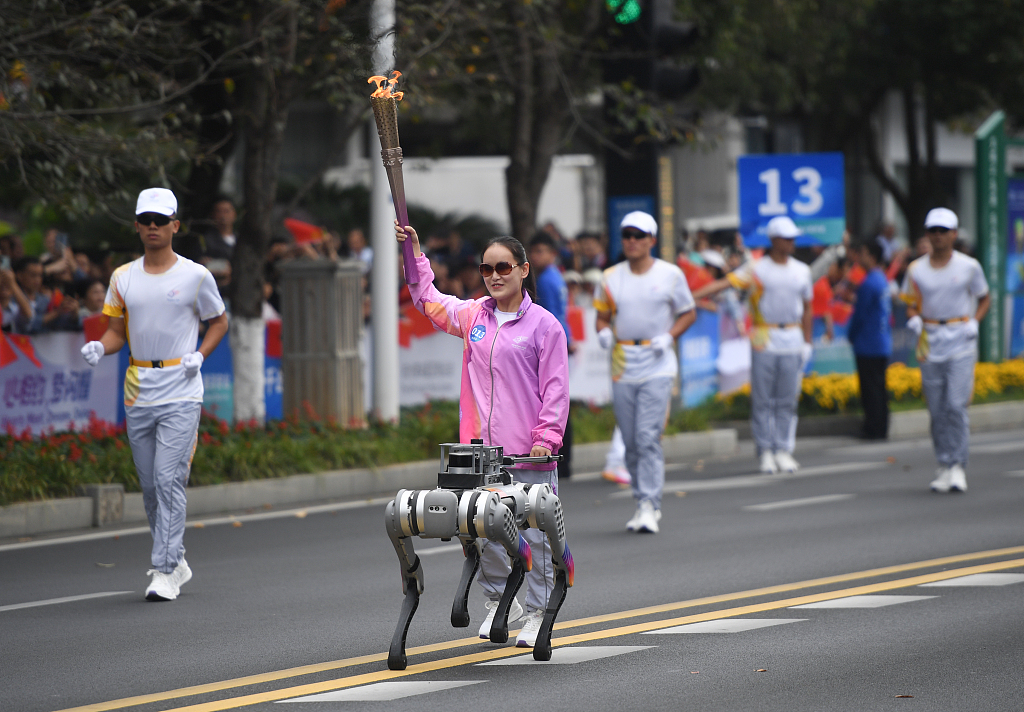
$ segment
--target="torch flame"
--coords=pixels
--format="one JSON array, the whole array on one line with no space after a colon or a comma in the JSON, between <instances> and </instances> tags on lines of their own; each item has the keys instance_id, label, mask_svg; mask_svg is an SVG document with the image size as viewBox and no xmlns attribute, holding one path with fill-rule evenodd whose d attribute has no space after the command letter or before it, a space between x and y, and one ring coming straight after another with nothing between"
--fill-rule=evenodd
<instances>
[{"instance_id":1,"label":"torch flame","mask_svg":"<svg viewBox=\"0 0 1024 712\"><path fill-rule=\"evenodd\" d=\"M389 77L379 76L373 76L368 79L368 83L376 83L377 89L371 94L371 98L393 98L396 100L401 100L404 94L403 92L395 92L391 90L397 86L397 81L402 73L396 70L390 73Z\"/></svg>"}]
</instances>

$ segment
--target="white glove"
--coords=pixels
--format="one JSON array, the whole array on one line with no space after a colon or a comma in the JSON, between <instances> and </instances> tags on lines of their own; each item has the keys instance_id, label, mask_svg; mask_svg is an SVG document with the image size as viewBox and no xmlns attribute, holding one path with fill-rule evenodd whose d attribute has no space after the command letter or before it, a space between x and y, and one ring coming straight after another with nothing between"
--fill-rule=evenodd
<instances>
[{"instance_id":1,"label":"white glove","mask_svg":"<svg viewBox=\"0 0 1024 712\"><path fill-rule=\"evenodd\" d=\"M916 315L908 319L906 326L918 336L921 334L923 327L923 319L919 316Z\"/></svg>"},{"instance_id":2,"label":"white glove","mask_svg":"<svg viewBox=\"0 0 1024 712\"><path fill-rule=\"evenodd\" d=\"M804 341L801 351L801 359L800 372L804 371L811 360L813 355L813 345Z\"/></svg>"},{"instance_id":3,"label":"white glove","mask_svg":"<svg viewBox=\"0 0 1024 712\"><path fill-rule=\"evenodd\" d=\"M198 351L186 355L182 358L181 363L184 369L186 378L191 379L198 375L201 367L204 361L203 355Z\"/></svg>"},{"instance_id":4,"label":"white glove","mask_svg":"<svg viewBox=\"0 0 1024 712\"><path fill-rule=\"evenodd\" d=\"M614 333L610 327L605 327L597 333L599 344L603 350L611 348L614 342Z\"/></svg>"},{"instance_id":5,"label":"white glove","mask_svg":"<svg viewBox=\"0 0 1024 712\"><path fill-rule=\"evenodd\" d=\"M89 341L81 348L81 353L85 360L91 367L95 367L105 354L105 346L99 341Z\"/></svg>"},{"instance_id":6,"label":"white glove","mask_svg":"<svg viewBox=\"0 0 1024 712\"><path fill-rule=\"evenodd\" d=\"M660 354L667 350L671 350L674 343L674 340L670 333L665 332L654 337L650 340L650 345L656 354Z\"/></svg>"},{"instance_id":7,"label":"white glove","mask_svg":"<svg viewBox=\"0 0 1024 712\"><path fill-rule=\"evenodd\" d=\"M964 332L968 339L976 339L979 334L979 324L977 320L972 318L965 323Z\"/></svg>"}]
</instances>

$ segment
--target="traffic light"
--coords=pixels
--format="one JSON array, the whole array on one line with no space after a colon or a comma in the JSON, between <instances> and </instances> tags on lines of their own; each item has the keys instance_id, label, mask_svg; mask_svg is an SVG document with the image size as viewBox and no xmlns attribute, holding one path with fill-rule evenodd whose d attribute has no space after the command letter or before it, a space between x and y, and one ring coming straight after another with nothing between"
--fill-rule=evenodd
<instances>
[{"instance_id":1,"label":"traffic light","mask_svg":"<svg viewBox=\"0 0 1024 712\"><path fill-rule=\"evenodd\" d=\"M696 41L699 33L695 24L674 21L672 0L605 0L614 23L609 31L609 47L602 69L604 84L619 86L626 95L638 90L651 93L665 101L677 100L695 88L699 82L699 72L693 64L680 64L676 58ZM618 149L606 148L604 153L606 194L608 203L610 250L612 258L617 258L620 250L618 221L627 211L639 209L658 217L658 163L659 145L640 129L623 129L623 107L606 94L605 99L606 122L613 128L611 139Z\"/></svg>"}]
</instances>

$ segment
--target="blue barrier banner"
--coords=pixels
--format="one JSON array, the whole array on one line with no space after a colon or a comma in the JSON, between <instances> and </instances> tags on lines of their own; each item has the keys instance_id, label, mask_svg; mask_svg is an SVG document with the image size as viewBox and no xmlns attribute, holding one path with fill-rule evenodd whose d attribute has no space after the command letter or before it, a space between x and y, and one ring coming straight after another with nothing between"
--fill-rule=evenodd
<instances>
[{"instance_id":1,"label":"blue barrier banner","mask_svg":"<svg viewBox=\"0 0 1024 712\"><path fill-rule=\"evenodd\" d=\"M740 230L748 246L763 247L769 245L765 227L771 219L778 216L788 216L805 232L808 243L839 244L845 229L845 211L844 162L842 153L809 153L805 154L773 154L742 156L738 160L739 206Z\"/></svg>"},{"instance_id":2,"label":"blue barrier banner","mask_svg":"<svg viewBox=\"0 0 1024 712\"><path fill-rule=\"evenodd\" d=\"M1009 179L1008 184L1008 235L1006 255L1005 292L1007 297L1008 337L1006 341L1008 345L1008 355L1012 358L1024 355L1024 179Z\"/></svg>"},{"instance_id":3,"label":"blue barrier banner","mask_svg":"<svg viewBox=\"0 0 1024 712\"><path fill-rule=\"evenodd\" d=\"M804 373L815 372L819 374L838 373L852 373L856 371L855 357L851 346L847 338L848 325L837 323L833 324L833 338L830 342L826 340L826 329L824 319L818 318L813 319L812 338L814 350L813 356Z\"/></svg>"},{"instance_id":4,"label":"blue barrier banner","mask_svg":"<svg viewBox=\"0 0 1024 712\"><path fill-rule=\"evenodd\" d=\"M717 393L718 383L717 361L720 341L719 330L719 315L715 312L698 309L696 322L679 339L680 370L682 383L682 398L684 407L696 407Z\"/></svg>"}]
</instances>

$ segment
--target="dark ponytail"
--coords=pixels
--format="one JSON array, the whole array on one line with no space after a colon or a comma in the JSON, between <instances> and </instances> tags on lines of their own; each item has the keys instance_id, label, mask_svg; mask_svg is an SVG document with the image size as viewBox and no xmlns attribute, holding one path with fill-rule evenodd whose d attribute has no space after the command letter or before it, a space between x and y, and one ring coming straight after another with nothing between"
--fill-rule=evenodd
<instances>
[{"instance_id":1,"label":"dark ponytail","mask_svg":"<svg viewBox=\"0 0 1024 712\"><path fill-rule=\"evenodd\" d=\"M526 251L521 242L517 239L511 236L499 236L491 239L485 247L484 252L492 245L500 245L506 247L512 254L517 263L521 265L528 262ZM536 302L536 285L534 272L531 264L531 270L523 282L523 286L526 290L532 301Z\"/></svg>"}]
</instances>

